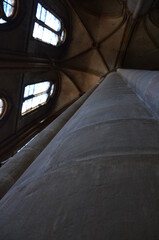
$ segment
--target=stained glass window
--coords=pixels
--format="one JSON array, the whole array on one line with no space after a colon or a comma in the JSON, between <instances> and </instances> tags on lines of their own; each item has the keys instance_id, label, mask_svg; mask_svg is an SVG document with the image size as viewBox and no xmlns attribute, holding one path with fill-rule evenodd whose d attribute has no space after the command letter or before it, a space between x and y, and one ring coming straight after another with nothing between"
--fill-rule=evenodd
<instances>
[{"instance_id":1,"label":"stained glass window","mask_svg":"<svg viewBox=\"0 0 159 240\"><path fill-rule=\"evenodd\" d=\"M65 40L66 35L65 30L62 23L60 19L58 18L52 13L46 9L39 3L37 5L36 15L36 19L34 24L33 35L34 38L41 41L54 46L57 46L63 43Z\"/></svg>"},{"instance_id":2,"label":"stained glass window","mask_svg":"<svg viewBox=\"0 0 159 240\"><path fill-rule=\"evenodd\" d=\"M49 81L45 81L43 82L32 84L25 86L24 93L23 102L22 107L21 114L24 115L29 112L30 112L39 107L47 103L49 99L54 93L54 84Z\"/></svg>"}]
</instances>

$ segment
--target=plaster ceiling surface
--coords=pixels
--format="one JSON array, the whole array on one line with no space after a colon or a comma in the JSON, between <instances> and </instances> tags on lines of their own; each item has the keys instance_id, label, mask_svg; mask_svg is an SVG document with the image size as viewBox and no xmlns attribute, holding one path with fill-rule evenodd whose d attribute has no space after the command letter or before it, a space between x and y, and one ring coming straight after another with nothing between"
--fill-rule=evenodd
<instances>
[{"instance_id":1,"label":"plaster ceiling surface","mask_svg":"<svg viewBox=\"0 0 159 240\"><path fill-rule=\"evenodd\" d=\"M148 0L143 1L131 0L109 0L105 1L101 0L83 0L79 1L75 0L66 0L71 16L71 33L70 42L66 52L60 60L55 63L60 73L62 82L64 81L63 74L68 77L68 80L72 81L78 92L79 90L79 96L98 83L102 76L103 76L119 67L126 68L148 69L153 70L159 69L159 12L158 1Z\"/></svg>"}]
</instances>

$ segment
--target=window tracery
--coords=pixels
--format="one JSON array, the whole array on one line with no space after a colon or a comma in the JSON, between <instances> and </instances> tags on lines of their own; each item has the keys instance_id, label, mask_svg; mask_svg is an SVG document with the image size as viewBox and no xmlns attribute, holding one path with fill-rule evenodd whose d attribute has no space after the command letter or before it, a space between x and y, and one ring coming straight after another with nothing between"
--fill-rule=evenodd
<instances>
[{"instance_id":1,"label":"window tracery","mask_svg":"<svg viewBox=\"0 0 159 240\"><path fill-rule=\"evenodd\" d=\"M62 21L56 16L51 12L45 8L39 3L38 2L37 6L35 23L34 24L33 34L32 34L34 38L41 41L51 45L56 46L61 45L65 40L66 36L66 32Z\"/></svg>"},{"instance_id":2,"label":"window tracery","mask_svg":"<svg viewBox=\"0 0 159 240\"><path fill-rule=\"evenodd\" d=\"M41 106L46 104L50 98L51 97L54 95L55 87L53 83L49 81L43 81L43 82L32 84L25 86L24 92L23 101L21 112L22 115L24 115L40 107Z\"/></svg>"}]
</instances>

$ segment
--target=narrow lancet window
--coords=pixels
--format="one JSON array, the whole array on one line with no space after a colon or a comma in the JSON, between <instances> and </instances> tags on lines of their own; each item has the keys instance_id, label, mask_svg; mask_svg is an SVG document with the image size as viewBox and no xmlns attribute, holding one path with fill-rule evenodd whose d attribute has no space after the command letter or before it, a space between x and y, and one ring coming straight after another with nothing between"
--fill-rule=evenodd
<instances>
[{"instance_id":1,"label":"narrow lancet window","mask_svg":"<svg viewBox=\"0 0 159 240\"><path fill-rule=\"evenodd\" d=\"M61 45L65 40L66 34L62 21L51 12L43 7L39 2L37 5L36 15L36 19L34 24L33 35L34 38L48 44L55 46Z\"/></svg>"},{"instance_id":2,"label":"narrow lancet window","mask_svg":"<svg viewBox=\"0 0 159 240\"><path fill-rule=\"evenodd\" d=\"M22 107L21 114L24 115L43 105L47 103L49 99L54 93L54 84L49 81L45 81L43 82L37 83L29 85L26 86L24 90L24 94Z\"/></svg>"}]
</instances>

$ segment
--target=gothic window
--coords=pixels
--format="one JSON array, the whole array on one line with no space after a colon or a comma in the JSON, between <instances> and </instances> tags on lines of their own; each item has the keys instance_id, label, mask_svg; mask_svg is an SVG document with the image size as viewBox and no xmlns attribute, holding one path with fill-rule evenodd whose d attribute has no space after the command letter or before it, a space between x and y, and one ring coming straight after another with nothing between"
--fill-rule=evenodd
<instances>
[{"instance_id":1,"label":"gothic window","mask_svg":"<svg viewBox=\"0 0 159 240\"><path fill-rule=\"evenodd\" d=\"M7 103L5 99L4 98L0 98L0 119L2 119L6 112L7 108Z\"/></svg>"},{"instance_id":2,"label":"gothic window","mask_svg":"<svg viewBox=\"0 0 159 240\"><path fill-rule=\"evenodd\" d=\"M50 98L51 97L54 95L54 89L55 91L54 85L52 82L48 81L43 81L43 82L32 84L25 86L24 92L23 101L21 112L22 115L24 115L34 110L35 109L39 108L41 106L46 104Z\"/></svg>"},{"instance_id":3,"label":"gothic window","mask_svg":"<svg viewBox=\"0 0 159 240\"><path fill-rule=\"evenodd\" d=\"M39 3L37 5L36 16L33 30L33 34L32 34L34 38L41 41L51 45L56 46L60 45L65 41L66 35L65 29L61 20L50 11L45 8Z\"/></svg>"},{"instance_id":4,"label":"gothic window","mask_svg":"<svg viewBox=\"0 0 159 240\"><path fill-rule=\"evenodd\" d=\"M18 0L4 0L0 1L0 24L2 24L7 23L11 21L16 17L17 13L18 4Z\"/></svg>"}]
</instances>

